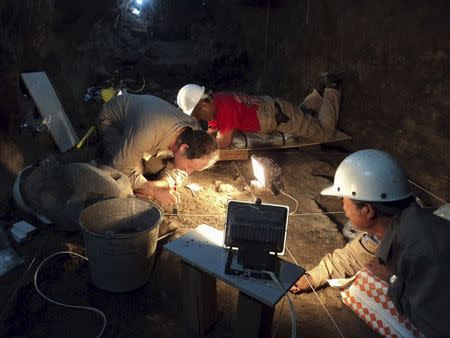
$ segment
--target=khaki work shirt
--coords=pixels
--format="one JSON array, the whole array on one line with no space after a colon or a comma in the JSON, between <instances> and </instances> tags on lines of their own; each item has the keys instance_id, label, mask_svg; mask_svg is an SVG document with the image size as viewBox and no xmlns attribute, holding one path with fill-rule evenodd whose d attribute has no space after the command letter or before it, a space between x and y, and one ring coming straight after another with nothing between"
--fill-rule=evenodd
<instances>
[{"instance_id":1,"label":"khaki work shirt","mask_svg":"<svg viewBox=\"0 0 450 338\"><path fill-rule=\"evenodd\" d=\"M142 174L148 173L155 174L149 163L161 170L165 165L163 159L174 157L168 146L174 143L182 130L186 128L191 128L195 130L201 129L197 121L192 117L184 113L169 103L157 97L148 95L135 95L129 94L113 98L102 107L99 117L99 127L105 147L111 158L111 165L129 177L133 190L137 189L148 181ZM155 158L159 160L154 162Z\"/></svg>"},{"instance_id":2,"label":"khaki work shirt","mask_svg":"<svg viewBox=\"0 0 450 338\"><path fill-rule=\"evenodd\" d=\"M306 272L314 279L315 287L319 287L327 283L327 279L342 278L350 277L360 270L363 266L376 257L375 253L379 245L379 241L365 233L361 233L343 248L337 249L332 253L325 255L317 266Z\"/></svg>"}]
</instances>

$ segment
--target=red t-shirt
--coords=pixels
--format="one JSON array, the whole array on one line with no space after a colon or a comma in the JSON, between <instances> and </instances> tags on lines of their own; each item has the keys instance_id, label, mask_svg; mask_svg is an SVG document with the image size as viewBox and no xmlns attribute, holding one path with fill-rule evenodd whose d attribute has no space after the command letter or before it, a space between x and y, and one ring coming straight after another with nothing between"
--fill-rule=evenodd
<instances>
[{"instance_id":1,"label":"red t-shirt","mask_svg":"<svg viewBox=\"0 0 450 338\"><path fill-rule=\"evenodd\" d=\"M222 93L218 92L211 95L212 96L215 109L215 119L208 123L210 127L217 129L222 133L223 133L233 130L238 130L252 132L256 132L260 130L260 126L256 112L259 107L257 99L248 95L236 93Z\"/></svg>"}]
</instances>

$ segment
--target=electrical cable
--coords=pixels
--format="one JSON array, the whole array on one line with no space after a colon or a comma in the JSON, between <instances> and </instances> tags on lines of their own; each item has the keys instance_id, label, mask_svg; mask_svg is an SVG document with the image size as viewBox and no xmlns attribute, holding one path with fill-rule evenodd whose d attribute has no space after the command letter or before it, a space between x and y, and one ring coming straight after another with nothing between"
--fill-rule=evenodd
<instances>
[{"instance_id":1,"label":"electrical cable","mask_svg":"<svg viewBox=\"0 0 450 338\"><path fill-rule=\"evenodd\" d=\"M217 214L199 214L179 213L176 214L172 213L164 213L164 216L186 216L195 217L193 216L202 217L212 217L223 218L224 216L225 215ZM333 211L329 212L319 212L301 213L297 213L290 215L293 216L311 216L322 215L341 214L345 214L345 212L341 211Z\"/></svg>"},{"instance_id":2,"label":"electrical cable","mask_svg":"<svg viewBox=\"0 0 450 338\"><path fill-rule=\"evenodd\" d=\"M303 213L299 213L291 215L292 216L307 216L324 215L330 215L341 214L345 214L345 212L343 211L331 211L329 212L317 212Z\"/></svg>"},{"instance_id":3,"label":"electrical cable","mask_svg":"<svg viewBox=\"0 0 450 338\"><path fill-rule=\"evenodd\" d=\"M274 329L272 334L272 338L276 338L275 337L278 331L280 325L280 321L278 321L276 327L275 325L275 329ZM284 307L286 297L283 297L283 299L280 309L278 317L281 317L282 311Z\"/></svg>"},{"instance_id":4,"label":"electrical cable","mask_svg":"<svg viewBox=\"0 0 450 338\"><path fill-rule=\"evenodd\" d=\"M343 211L330 211L328 212L320 212L298 213L290 213L290 216L308 216L327 215L334 215L345 214L345 212ZM164 216L179 216L200 217L208 217L223 218L224 216L220 214L194 214L176 213L178 214L170 213L164 213ZM439 206L429 206L425 207L421 207L424 209L435 209L439 207Z\"/></svg>"},{"instance_id":5,"label":"electrical cable","mask_svg":"<svg viewBox=\"0 0 450 338\"><path fill-rule=\"evenodd\" d=\"M315 289L311 284L307 278L305 278L307 281L311 289L315 295L319 302L319 303L322 307L328 316L339 333L341 337L345 338L345 337L334 319L329 312L323 303L320 299ZM298 262L296 261L294 257L286 245L286 249L292 259L297 266L299 266Z\"/></svg>"},{"instance_id":6,"label":"electrical cable","mask_svg":"<svg viewBox=\"0 0 450 338\"><path fill-rule=\"evenodd\" d=\"M3 321L3 318L9 305L15 296L25 277L30 270L36 260L37 256L39 256L44 245L48 241L49 235L47 234L46 236L39 247L36 254L33 258L32 260L18 282L16 287L7 302L3 307L2 311L0 315L0 321ZM48 227L47 225L44 229L45 229L49 228Z\"/></svg>"},{"instance_id":7,"label":"electrical cable","mask_svg":"<svg viewBox=\"0 0 450 338\"><path fill-rule=\"evenodd\" d=\"M180 213L176 213L176 214L172 212L173 213L164 213L164 216L181 216L198 217L212 217L223 218L224 216L225 215L217 214L198 214Z\"/></svg>"},{"instance_id":8,"label":"electrical cable","mask_svg":"<svg viewBox=\"0 0 450 338\"><path fill-rule=\"evenodd\" d=\"M280 189L280 192L284 195L290 198L295 201L296 205L294 209L294 211L290 212L289 215L291 215L291 216L295 214L298 208L299 204L298 200L296 199L292 196L288 194L282 189Z\"/></svg>"},{"instance_id":9,"label":"electrical cable","mask_svg":"<svg viewBox=\"0 0 450 338\"><path fill-rule=\"evenodd\" d=\"M129 87L124 80L124 85L127 90L128 91L132 93L138 93L144 90L146 86L146 83L144 75L141 72L137 71L137 74L138 72L140 79L141 77L142 84L139 89L134 90L129 88Z\"/></svg>"},{"instance_id":10,"label":"electrical cable","mask_svg":"<svg viewBox=\"0 0 450 338\"><path fill-rule=\"evenodd\" d=\"M437 199L441 202L445 204L447 204L447 202L443 199L422 187L411 180L408 179L409 182L418 188L422 190L427 193L433 197Z\"/></svg>"},{"instance_id":11,"label":"electrical cable","mask_svg":"<svg viewBox=\"0 0 450 338\"><path fill-rule=\"evenodd\" d=\"M295 310L291 299L289 295L288 296L288 291L285 292L283 287L281 283L271 271L263 270L261 270L261 272L268 274L279 288L288 300L290 306L291 314L291 338L295 338L296 336L296 319Z\"/></svg>"},{"instance_id":12,"label":"electrical cable","mask_svg":"<svg viewBox=\"0 0 450 338\"><path fill-rule=\"evenodd\" d=\"M290 305L291 315L291 338L296 338L296 321L295 310L292 301L289 296L287 291L285 291L281 283L275 276L271 271L263 270L256 270L246 269L240 277L241 278L247 278L252 280L255 282L262 282L266 287L270 287L268 286L267 281L263 282L259 279L252 277L253 272L259 274L264 273L269 275L274 283L275 283L276 289L282 290L281 291L284 296L280 311L280 316L283 309L284 304L286 297L288 300ZM272 338L274 338L279 327L279 321L276 328L272 334Z\"/></svg>"},{"instance_id":13,"label":"electrical cable","mask_svg":"<svg viewBox=\"0 0 450 338\"><path fill-rule=\"evenodd\" d=\"M39 288L37 282L37 278L38 274L42 267L46 264L48 260L58 255L65 254L69 254L77 256L87 261L88 261L88 258L76 253L69 251L60 251L62 252L57 252L49 256L42 261L37 268L34 275L34 286L39 295L49 302L60 306L72 308L85 310L92 311L99 314L103 320L103 326L100 332L97 336L97 338L101 337L106 327L107 320L105 314L100 310L96 308L92 307L75 305L65 304L51 299L44 294Z\"/></svg>"},{"instance_id":14,"label":"electrical cable","mask_svg":"<svg viewBox=\"0 0 450 338\"><path fill-rule=\"evenodd\" d=\"M241 176L244 182L250 193L251 193L254 200L255 201L257 200L256 196L253 193L253 192L245 179L245 178L242 174L240 170L236 164L234 160L233 163L240 176Z\"/></svg>"}]
</instances>

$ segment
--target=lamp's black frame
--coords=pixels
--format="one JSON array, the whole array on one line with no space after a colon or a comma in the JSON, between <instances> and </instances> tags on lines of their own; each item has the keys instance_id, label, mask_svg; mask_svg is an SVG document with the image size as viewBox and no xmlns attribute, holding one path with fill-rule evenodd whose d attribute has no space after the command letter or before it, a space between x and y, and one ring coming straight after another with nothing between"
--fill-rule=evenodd
<instances>
[{"instance_id":1,"label":"lamp's black frame","mask_svg":"<svg viewBox=\"0 0 450 338\"><path fill-rule=\"evenodd\" d=\"M262 204L260 198L254 203L235 201L229 201L227 209L227 219L225 227L224 246L228 248L228 255L224 273L238 275L249 269L254 270L268 270L277 273L278 269L278 261L277 256L284 253L286 238L288 220L289 208L285 206L270 204ZM249 238L232 238L233 227L245 227L244 233ZM268 230L269 235L274 232L279 237L270 242L259 230ZM246 212L241 217L242 225L237 222L238 217L234 214L236 212ZM237 255L237 262L242 269L233 268L233 260L234 262ZM258 222L264 222L264 224L259 227ZM259 232L253 236L252 231ZM249 224L254 220L255 224ZM283 237L280 241L280 235Z\"/></svg>"}]
</instances>

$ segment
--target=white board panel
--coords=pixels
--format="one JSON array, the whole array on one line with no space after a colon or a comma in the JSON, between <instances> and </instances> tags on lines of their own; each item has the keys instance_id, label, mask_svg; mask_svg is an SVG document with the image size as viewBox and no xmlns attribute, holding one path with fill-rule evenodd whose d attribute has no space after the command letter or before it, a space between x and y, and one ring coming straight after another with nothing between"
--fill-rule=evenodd
<instances>
[{"instance_id":1,"label":"white board panel","mask_svg":"<svg viewBox=\"0 0 450 338\"><path fill-rule=\"evenodd\" d=\"M70 149L80 141L74 130L56 94L45 72L33 72L31 73L22 73L22 79L46 125L48 126L49 131L58 147L63 152L64 152Z\"/></svg>"}]
</instances>

